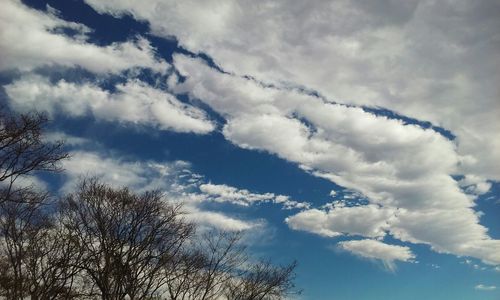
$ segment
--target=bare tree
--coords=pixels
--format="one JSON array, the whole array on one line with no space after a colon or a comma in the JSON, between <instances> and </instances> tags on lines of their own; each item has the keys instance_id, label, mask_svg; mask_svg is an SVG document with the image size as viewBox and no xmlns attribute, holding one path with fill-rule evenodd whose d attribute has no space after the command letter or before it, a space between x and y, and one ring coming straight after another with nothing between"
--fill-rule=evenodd
<instances>
[{"instance_id":1,"label":"bare tree","mask_svg":"<svg viewBox=\"0 0 500 300\"><path fill-rule=\"evenodd\" d=\"M185 249L184 255L178 261L174 261L176 265L169 265L170 269L167 273L168 279L168 290L170 299L185 299L202 300L219 299L223 294L226 282L236 275L246 260L245 249L239 242L241 235L239 232L230 232L211 230L198 236L192 242L189 248Z\"/></svg>"},{"instance_id":2,"label":"bare tree","mask_svg":"<svg viewBox=\"0 0 500 300\"><path fill-rule=\"evenodd\" d=\"M193 299L201 283L199 274L203 269L205 265L205 257L198 251L193 252L185 249L176 256L175 256L165 268L165 276L167 280L165 295L169 299L174 300Z\"/></svg>"},{"instance_id":3,"label":"bare tree","mask_svg":"<svg viewBox=\"0 0 500 300\"><path fill-rule=\"evenodd\" d=\"M1 255L4 266L0 272L1 276L0 289L8 299L25 299L28 295L32 300L43 299L68 299L73 277L77 271L72 265L74 261L78 260L77 253L68 239L58 228L55 214L44 211L42 207L48 194L30 190L23 190L15 193L14 197L22 197L22 200L17 199L0 204L0 217Z\"/></svg>"},{"instance_id":4,"label":"bare tree","mask_svg":"<svg viewBox=\"0 0 500 300\"><path fill-rule=\"evenodd\" d=\"M161 289L166 282L166 277L163 273L167 264L177 255L183 244L193 232L193 226L180 219L180 207L167 204L159 192L147 192L141 195L132 194L127 188L115 189L94 179L88 179L83 181L77 191L63 200L64 225L82 254L82 259L78 262L78 266L96 287L90 290L90 294L97 292L102 299L148 299L159 294Z\"/></svg>"},{"instance_id":5,"label":"bare tree","mask_svg":"<svg viewBox=\"0 0 500 300\"><path fill-rule=\"evenodd\" d=\"M1 250L4 266L2 269L2 279L0 286L5 296L9 299L23 299L28 295L29 283L25 264L27 243L30 235L40 227L44 225L44 218L39 215L39 207L42 200L39 194L26 190L13 194L17 197L13 201L3 202L0 208L0 234L2 238Z\"/></svg>"},{"instance_id":6,"label":"bare tree","mask_svg":"<svg viewBox=\"0 0 500 300\"><path fill-rule=\"evenodd\" d=\"M202 242L199 247L205 258L206 263L199 275L199 292L194 294L196 299L205 300L218 299L223 293L227 282L234 277L238 277L240 271L244 266L247 259L245 251L245 247L240 244L241 236L241 232L210 231L204 234Z\"/></svg>"},{"instance_id":7,"label":"bare tree","mask_svg":"<svg viewBox=\"0 0 500 300\"><path fill-rule=\"evenodd\" d=\"M42 196L32 191L23 195L26 201L8 201L1 205L0 232L5 242L0 262L5 268L0 273L0 286L7 299L69 299L73 298L130 299L212 300L219 299L243 300L270 299L281 299L293 292L294 264L275 267L269 262L252 263L241 241L241 234L214 230L195 235L193 225L182 220L179 207L166 203L160 192L147 192L137 196L126 188L116 189L93 179L83 181L75 193L61 199L59 212L46 213L40 208L45 201L37 198Z\"/></svg>"},{"instance_id":8,"label":"bare tree","mask_svg":"<svg viewBox=\"0 0 500 300\"><path fill-rule=\"evenodd\" d=\"M43 138L43 129L48 119L41 114L10 115L0 107L0 297L16 300L25 299L113 299L229 300L280 299L293 292L293 284L295 264L274 267L270 262L251 263L245 248L241 243L241 234L214 230L195 235L195 225L182 220L181 206L168 203L159 191L136 194L125 188L114 188L96 179L83 180L74 193L62 198L57 207L47 202L48 194L37 190L33 186L22 187L18 183L20 178L31 175L37 171L60 171L59 161L67 157L60 141L54 144L46 143Z\"/></svg>"},{"instance_id":9,"label":"bare tree","mask_svg":"<svg viewBox=\"0 0 500 300\"><path fill-rule=\"evenodd\" d=\"M63 142L57 142L53 144L45 142L42 138L44 128L48 122L47 117L43 114L38 113L20 114L13 114L0 107L0 202L9 201L15 181L21 176L29 175L34 171L56 171L60 170L58 163L69 155L62 150ZM17 200L23 200L18 197Z\"/></svg>"},{"instance_id":10,"label":"bare tree","mask_svg":"<svg viewBox=\"0 0 500 300\"><path fill-rule=\"evenodd\" d=\"M168 289L170 300L207 300L218 299L241 300L259 300L282 299L286 296L300 292L293 289L294 271L296 266L295 262L285 266L274 266L268 261L264 262L252 263L246 249L241 242L242 236L240 232L230 232L211 230L200 235L195 241L192 249L185 249L190 252L169 271Z\"/></svg>"},{"instance_id":11,"label":"bare tree","mask_svg":"<svg viewBox=\"0 0 500 300\"><path fill-rule=\"evenodd\" d=\"M227 282L225 292L227 299L238 300L272 300L283 299L292 294L300 294L300 290L295 290L295 286L293 282L294 278L294 270L296 266L296 262L283 266L274 266L270 261L262 261L251 265L245 271L243 275L239 277L233 278Z\"/></svg>"}]
</instances>

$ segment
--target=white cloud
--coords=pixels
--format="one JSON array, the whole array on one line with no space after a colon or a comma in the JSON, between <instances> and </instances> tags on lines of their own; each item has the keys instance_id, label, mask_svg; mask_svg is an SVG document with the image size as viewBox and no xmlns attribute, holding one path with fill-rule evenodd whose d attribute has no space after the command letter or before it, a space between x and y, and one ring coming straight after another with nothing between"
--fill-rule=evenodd
<instances>
[{"instance_id":1,"label":"white cloud","mask_svg":"<svg viewBox=\"0 0 500 300\"><path fill-rule=\"evenodd\" d=\"M500 263L500 241L491 239L474 209L474 196L486 192L490 187L487 180L499 180L500 140L496 136L500 130L498 98L499 64L497 35L499 4L489 1L472 2L463 0L450 2L422 1L392 2L388 5L375 2L346 1L302 3L290 5L288 1L276 1L259 5L249 2L209 1L170 1L86 0L99 11L117 15L128 13L138 19L149 21L154 34L176 38L182 46L196 53L204 52L230 74L249 75L282 88L270 88L241 77L218 73L196 60L180 56L174 57L175 66L187 80L178 85L173 75L168 82L176 93L184 92L205 102L227 120L223 132L226 138L241 147L266 151L297 164L304 169L348 188L359 191L374 205L398 212L386 231L405 241L428 244L437 251L476 257L490 263ZM334 104L297 92L297 86L315 90L329 99L342 103L387 108L408 116L431 122L451 131L457 137L453 143L435 132L368 113L359 108ZM471 184L457 183L450 174L480 179ZM327 212L317 210L310 212L325 217ZM316 224L321 232L332 230Z\"/></svg>"},{"instance_id":2,"label":"white cloud","mask_svg":"<svg viewBox=\"0 0 500 300\"><path fill-rule=\"evenodd\" d=\"M485 291L491 291L496 290L497 287L493 285L489 285L479 284L474 287L476 290Z\"/></svg>"},{"instance_id":3,"label":"white cloud","mask_svg":"<svg viewBox=\"0 0 500 300\"><path fill-rule=\"evenodd\" d=\"M399 211L396 215L383 215L377 224L386 224L363 231L356 226L341 229L346 233L365 234L369 237L382 235L387 231L405 241L429 244L436 251L464 256L472 256L494 264L500 262L500 241L491 239L487 233L487 229L479 223L479 215L473 210L475 197L464 193L459 184L451 175L457 174L462 158L457 151L456 144L434 131L366 112L359 108L327 103L316 97L303 94L294 90L265 87L251 80L221 73L210 68L199 60L177 55L174 59L174 66L187 79L181 83L173 83L172 90L181 93L187 92L192 97L203 101L228 120L222 131L226 138L240 147L266 151L298 164L301 168L350 189L361 192L371 204L378 205L385 211ZM324 226L321 220L328 219L326 212L314 210L300 213L300 218L294 219L293 228L306 230L328 236L334 236L340 233L330 226Z\"/></svg>"},{"instance_id":4,"label":"white cloud","mask_svg":"<svg viewBox=\"0 0 500 300\"><path fill-rule=\"evenodd\" d=\"M288 196L280 195L276 195L273 193L267 193L261 194L253 193L245 189L238 189L234 187L223 184L218 184L206 183L199 186L200 190L206 198L205 200L209 200L219 202L228 202L234 204L246 206L261 202L271 202L282 205L284 209L303 208L308 208L310 203L300 202L290 200Z\"/></svg>"},{"instance_id":5,"label":"white cloud","mask_svg":"<svg viewBox=\"0 0 500 300\"><path fill-rule=\"evenodd\" d=\"M412 211L406 210L399 210L397 217L391 224L390 230L393 235L400 240L415 243L423 243L430 244L433 249L439 252L448 253L452 253L463 256L469 256L482 259L485 263L496 264L500 263L500 240L494 240L488 237L487 232L487 228L479 224L477 214L470 208L468 212L465 208L461 214L458 210L421 210Z\"/></svg>"},{"instance_id":6,"label":"white cloud","mask_svg":"<svg viewBox=\"0 0 500 300\"><path fill-rule=\"evenodd\" d=\"M170 163L138 162L129 161L100 154L96 152L82 151L71 151L70 158L63 161L64 174L66 175L66 181L62 189L63 192L70 192L76 185L82 176L95 176L102 179L106 183L116 187L121 187L126 186L136 190L144 190L160 188L163 189L174 189L176 177L182 170L188 166L186 162L179 161Z\"/></svg>"},{"instance_id":7,"label":"white cloud","mask_svg":"<svg viewBox=\"0 0 500 300\"><path fill-rule=\"evenodd\" d=\"M468 175L459 181L459 185L463 188L469 193L476 195L480 195L486 193L490 190L491 186L491 183L486 181L485 179L478 176L472 175Z\"/></svg>"},{"instance_id":8,"label":"white cloud","mask_svg":"<svg viewBox=\"0 0 500 300\"><path fill-rule=\"evenodd\" d=\"M90 143L92 142L88 139L80 137L69 135L61 131L50 131L52 132L47 132L44 137L45 141L51 143L62 141L64 142L64 145L74 146L78 146Z\"/></svg>"},{"instance_id":9,"label":"white cloud","mask_svg":"<svg viewBox=\"0 0 500 300\"><path fill-rule=\"evenodd\" d=\"M380 208L375 205L363 205L365 206L343 207L336 207L330 210L326 211L315 209L306 210L289 217L285 220L289 227L296 230L303 230L329 237L339 236L343 234L358 235L375 238L384 237L389 226L388 221L393 217L395 212L393 210Z\"/></svg>"},{"instance_id":10,"label":"white cloud","mask_svg":"<svg viewBox=\"0 0 500 300\"><path fill-rule=\"evenodd\" d=\"M170 130L181 132L208 133L214 129L214 124L209 120L203 111L190 105L182 103L169 93L152 87L138 80L130 80L123 84L117 84L115 93L111 93L91 83L76 84L61 80L54 84L50 83L46 78L36 75L24 77L4 87L11 101L11 107L21 111L30 111L34 109L43 110L53 114L59 111L74 117L92 114L95 118L104 120L125 122L155 126L163 130Z\"/></svg>"},{"instance_id":11,"label":"white cloud","mask_svg":"<svg viewBox=\"0 0 500 300\"><path fill-rule=\"evenodd\" d=\"M33 175L24 175L22 176L18 176L14 182L13 183L12 188L16 189L33 188L34 188L40 191L47 191L47 183L40 178ZM10 182L6 181L1 181L0 184L0 188L9 188L9 186Z\"/></svg>"},{"instance_id":12,"label":"white cloud","mask_svg":"<svg viewBox=\"0 0 500 300\"><path fill-rule=\"evenodd\" d=\"M153 33L166 37L175 36L181 45L195 53L202 52L213 58L216 63L229 72L240 75L249 75L261 80L283 86L298 86L316 90L329 99L344 103L387 108L408 116L431 122L452 131L457 137L457 152L464 157L459 166L461 172L499 180L500 169L495 166L500 159L500 140L496 135L500 131L498 97L498 83L500 79L497 31L500 26L500 5L494 1L437 1L425 0L403 1L312 1L290 5L289 1L277 0L258 5L252 2L218 1L181 1L150 0L145 2L117 0L105 1L85 0L98 11L118 15L128 13L138 19L150 22Z\"/></svg>"},{"instance_id":13,"label":"white cloud","mask_svg":"<svg viewBox=\"0 0 500 300\"><path fill-rule=\"evenodd\" d=\"M218 185L207 183L199 186L200 191L204 193L209 196L212 196L213 200L219 202L230 202L234 204L242 205L247 206L255 202L269 201L274 198L274 194L269 193L263 194L258 194L252 193L244 189L240 190L236 188L230 186L224 185Z\"/></svg>"},{"instance_id":14,"label":"white cloud","mask_svg":"<svg viewBox=\"0 0 500 300\"><path fill-rule=\"evenodd\" d=\"M340 242L339 244L339 248L347 251L364 258L381 260L389 270L394 271L395 269L395 261L411 262L415 259L415 255L411 252L410 247L387 244L376 240L366 239L364 240L356 240Z\"/></svg>"},{"instance_id":15,"label":"white cloud","mask_svg":"<svg viewBox=\"0 0 500 300\"><path fill-rule=\"evenodd\" d=\"M310 203L306 202L301 202L293 200L291 200L289 196L281 195L275 195L274 199L273 200L274 203L282 205L284 209L306 209L310 208Z\"/></svg>"},{"instance_id":16,"label":"white cloud","mask_svg":"<svg viewBox=\"0 0 500 300\"><path fill-rule=\"evenodd\" d=\"M2 56L0 63L0 70L14 69L27 70L46 65L80 66L94 72L101 73L116 72L135 67L144 67L153 69L157 72L165 73L170 66L163 60L155 58L155 50L146 39L140 37L135 41L116 43L106 46L97 46L86 41L86 35L90 29L81 24L65 21L57 17L50 8L48 13L29 8L17 0L2 1L2 8L0 12L0 52ZM61 28L70 28L78 32L77 36L73 38L56 33Z\"/></svg>"},{"instance_id":17,"label":"white cloud","mask_svg":"<svg viewBox=\"0 0 500 300\"><path fill-rule=\"evenodd\" d=\"M206 226L218 228L223 230L234 231L240 231L249 230L259 225L257 222L250 222L230 217L224 214L219 212L207 211L201 211L194 209L187 208L187 212L186 219L194 222L202 226Z\"/></svg>"}]
</instances>

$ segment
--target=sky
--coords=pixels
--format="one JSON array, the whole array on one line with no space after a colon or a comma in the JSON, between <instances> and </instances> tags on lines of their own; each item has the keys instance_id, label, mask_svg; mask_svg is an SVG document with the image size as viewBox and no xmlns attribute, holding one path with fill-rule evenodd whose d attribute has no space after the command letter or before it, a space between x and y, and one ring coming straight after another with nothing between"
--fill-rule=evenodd
<instances>
[{"instance_id":1,"label":"sky","mask_svg":"<svg viewBox=\"0 0 500 300\"><path fill-rule=\"evenodd\" d=\"M402 299L500 299L500 58L500 2L494 0L396 1L391 0L353 1L250 1L90 0L30 1L0 0L0 102L6 109L21 113L35 110L47 113L51 120L45 138L48 142L64 139L71 158L63 162L64 172L56 175L38 174L25 180L59 194L69 193L82 176L97 176L114 186L127 186L138 192L153 189L164 190L169 201L183 202L187 218L201 227L243 232L254 257L270 257L276 264L298 260L296 285L304 291L297 299Z\"/></svg>"}]
</instances>

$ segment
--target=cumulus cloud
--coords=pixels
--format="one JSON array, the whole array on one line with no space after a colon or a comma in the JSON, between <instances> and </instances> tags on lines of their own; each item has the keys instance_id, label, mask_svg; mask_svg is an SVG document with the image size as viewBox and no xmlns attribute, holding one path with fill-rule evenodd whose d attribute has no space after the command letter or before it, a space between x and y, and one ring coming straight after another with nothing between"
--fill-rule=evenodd
<instances>
[{"instance_id":1,"label":"cumulus cloud","mask_svg":"<svg viewBox=\"0 0 500 300\"><path fill-rule=\"evenodd\" d=\"M116 43L106 46L98 46L87 42L86 35L90 29L81 24L64 21L54 14L52 8L45 12L29 8L17 0L2 1L2 9L0 13L0 52L2 56L0 63L0 70L19 69L24 71L45 65L80 66L94 72L101 73L116 72L135 67L144 67L152 69L157 72L164 73L168 70L169 66L165 61L155 57L155 50L146 39L140 37L133 41ZM77 36L69 37L58 33L60 28L69 28L77 32Z\"/></svg>"},{"instance_id":2,"label":"cumulus cloud","mask_svg":"<svg viewBox=\"0 0 500 300\"><path fill-rule=\"evenodd\" d=\"M464 178L459 181L459 185L463 188L464 188L466 192L476 195L480 195L485 193L489 191L491 187L491 183L486 180L485 179L478 176L472 175L465 175Z\"/></svg>"},{"instance_id":3,"label":"cumulus cloud","mask_svg":"<svg viewBox=\"0 0 500 300\"><path fill-rule=\"evenodd\" d=\"M291 229L302 230L329 237L339 236L343 234L358 235L375 238L385 236L386 231L389 227L388 221L394 216L394 210L381 208L375 205L363 205L365 206L343 207L336 207L327 211L316 209L305 210L287 218L285 221Z\"/></svg>"},{"instance_id":4,"label":"cumulus cloud","mask_svg":"<svg viewBox=\"0 0 500 300\"><path fill-rule=\"evenodd\" d=\"M19 111L43 110L51 114L59 112L75 117L91 114L97 119L124 122L154 126L160 129L181 132L208 133L214 129L214 124L209 120L203 111L195 107L181 102L168 92L154 88L139 80L130 80L125 83L116 86L116 91L112 93L90 83L77 84L61 80L53 84L46 78L36 75L29 75L3 87L11 101L11 106Z\"/></svg>"},{"instance_id":5,"label":"cumulus cloud","mask_svg":"<svg viewBox=\"0 0 500 300\"><path fill-rule=\"evenodd\" d=\"M496 290L497 287L493 285L489 285L479 284L474 287L476 290L485 291L492 291Z\"/></svg>"},{"instance_id":6,"label":"cumulus cloud","mask_svg":"<svg viewBox=\"0 0 500 300\"><path fill-rule=\"evenodd\" d=\"M247 206L261 202L273 202L282 205L284 209L303 208L309 208L309 203L295 201L284 195L276 195L273 193L265 193L263 194L253 193L245 189L238 189L234 187L222 184L218 184L206 183L199 186L200 190L206 198L205 200L210 200L218 202L227 202L238 205Z\"/></svg>"},{"instance_id":7,"label":"cumulus cloud","mask_svg":"<svg viewBox=\"0 0 500 300\"><path fill-rule=\"evenodd\" d=\"M231 142L243 148L267 151L289 161L295 162L306 171L361 193L374 207L334 210L330 212L316 210L301 212L297 218L289 217L289 224L295 228L330 236L342 233L364 235L368 237L382 236L388 232L404 241L428 244L436 251L480 258L489 263L496 264L500 262L500 241L491 239L487 233L487 229L479 223L479 215L473 210L475 196L463 190L463 186L451 176L460 172L459 166L463 158L457 151L456 144L432 129L426 129L365 111L360 108L326 102L318 97L302 93L293 89L269 87L250 79L222 73L211 68L199 60L176 54L173 65L186 80L180 82L170 81L172 92L185 93L206 103L227 120L222 133ZM353 222L341 227L343 215L360 213L380 206L383 213L366 228L360 228ZM476 194L483 193L487 187L483 186L476 187L481 181L473 182ZM335 222L320 222L330 219ZM464 178L474 178L468 175Z\"/></svg>"},{"instance_id":8,"label":"cumulus cloud","mask_svg":"<svg viewBox=\"0 0 500 300\"><path fill-rule=\"evenodd\" d=\"M498 264L500 260L500 240L495 240L488 238L487 233L488 230L477 222L478 216L470 209L469 214L476 215L476 220L466 215L457 215L455 210L422 210L413 211L407 210L400 210L397 217L391 225L391 232L396 238L413 243L425 243L430 244L433 249L439 252L449 253L449 252L467 256L477 257L490 264Z\"/></svg>"},{"instance_id":9,"label":"cumulus cloud","mask_svg":"<svg viewBox=\"0 0 500 300\"><path fill-rule=\"evenodd\" d=\"M389 270L394 271L395 269L395 261L411 262L415 259L415 255L411 252L410 247L387 244L377 240L367 239L363 240L356 240L340 242L337 246L341 249L364 258L380 260Z\"/></svg>"},{"instance_id":10,"label":"cumulus cloud","mask_svg":"<svg viewBox=\"0 0 500 300\"><path fill-rule=\"evenodd\" d=\"M277 0L260 5L250 2L218 1L177 1L150 0L143 2L116 0L107 1L85 0L97 10L117 16L129 14L138 19L148 21L154 34L166 37L175 36L182 46L196 53L207 53L221 68L238 75L249 75L260 80L283 86L303 87L317 91L327 98L338 102L387 108L404 115L431 122L452 131L457 137L457 150L464 158L459 166L462 172L499 180L500 169L495 166L500 159L500 139L496 138L500 128L497 84L500 80L497 30L500 26L500 3L493 1L438 1L424 0L402 1L315 1L304 3Z\"/></svg>"}]
</instances>

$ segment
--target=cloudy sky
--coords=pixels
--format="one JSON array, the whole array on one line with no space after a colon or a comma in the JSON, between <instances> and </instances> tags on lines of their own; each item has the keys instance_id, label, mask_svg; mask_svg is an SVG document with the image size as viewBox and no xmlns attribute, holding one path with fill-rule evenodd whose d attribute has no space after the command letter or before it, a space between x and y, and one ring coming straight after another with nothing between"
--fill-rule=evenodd
<instances>
[{"instance_id":1,"label":"cloudy sky","mask_svg":"<svg viewBox=\"0 0 500 300\"><path fill-rule=\"evenodd\" d=\"M276 263L299 260L297 285L305 290L302 299L500 299L500 2L493 0L394 1L390 0L362 1L251 1L89 0L31 1L0 0L0 98L2 105L16 112L45 111L53 121L46 139L64 139L72 157L64 163L65 174L31 179L57 193L69 192L82 175L96 175L117 186L127 185L138 191L156 188L165 189L171 201L184 201L188 218L204 227L243 230L255 256L271 257Z\"/></svg>"}]
</instances>

